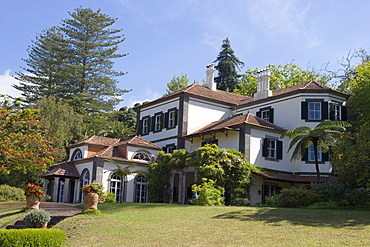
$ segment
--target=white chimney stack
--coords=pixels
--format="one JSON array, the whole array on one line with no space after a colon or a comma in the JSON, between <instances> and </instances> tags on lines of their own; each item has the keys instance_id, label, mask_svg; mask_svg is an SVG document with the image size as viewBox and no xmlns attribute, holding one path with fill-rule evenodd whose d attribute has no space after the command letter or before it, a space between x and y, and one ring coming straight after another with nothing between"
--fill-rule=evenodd
<instances>
[{"instance_id":1,"label":"white chimney stack","mask_svg":"<svg viewBox=\"0 0 370 247\"><path fill-rule=\"evenodd\" d=\"M206 72L206 86L210 89L214 91L218 90L217 89L217 86L215 82L214 81L214 73L216 70L214 68L214 63L212 63L206 66L207 69Z\"/></svg>"},{"instance_id":2,"label":"white chimney stack","mask_svg":"<svg viewBox=\"0 0 370 247\"><path fill-rule=\"evenodd\" d=\"M256 77L257 79L257 91L254 95L254 100L257 100L266 98L272 96L272 92L270 89L270 72L268 68L264 68L266 69L259 70Z\"/></svg>"}]
</instances>

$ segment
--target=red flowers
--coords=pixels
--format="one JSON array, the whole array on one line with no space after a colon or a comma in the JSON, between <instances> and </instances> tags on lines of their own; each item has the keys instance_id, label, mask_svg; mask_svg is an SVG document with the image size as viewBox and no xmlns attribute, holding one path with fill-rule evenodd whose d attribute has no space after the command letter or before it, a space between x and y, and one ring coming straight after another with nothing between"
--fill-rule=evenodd
<instances>
[{"instance_id":1,"label":"red flowers","mask_svg":"<svg viewBox=\"0 0 370 247\"><path fill-rule=\"evenodd\" d=\"M25 193L24 193L26 197L33 195L37 197L41 200L45 197L45 194L42 187L34 184L32 183L28 183L24 188Z\"/></svg>"}]
</instances>

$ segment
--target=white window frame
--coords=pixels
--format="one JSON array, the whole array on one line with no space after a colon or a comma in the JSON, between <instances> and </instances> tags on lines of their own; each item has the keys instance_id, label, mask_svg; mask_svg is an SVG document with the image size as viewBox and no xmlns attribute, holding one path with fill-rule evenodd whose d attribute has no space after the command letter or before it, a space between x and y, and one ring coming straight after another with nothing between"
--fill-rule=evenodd
<instances>
[{"instance_id":1,"label":"white window frame","mask_svg":"<svg viewBox=\"0 0 370 247\"><path fill-rule=\"evenodd\" d=\"M155 125L154 129L156 129L153 131L160 131L161 129L162 120L162 116L160 113L159 115L155 115Z\"/></svg>"},{"instance_id":2,"label":"white window frame","mask_svg":"<svg viewBox=\"0 0 370 247\"><path fill-rule=\"evenodd\" d=\"M309 146L307 150L308 154L307 159L309 162L313 162L315 161L314 148L313 144ZM321 162L322 160L322 152L320 151L318 151L318 161Z\"/></svg>"},{"instance_id":3,"label":"white window frame","mask_svg":"<svg viewBox=\"0 0 370 247\"><path fill-rule=\"evenodd\" d=\"M74 161L82 159L83 157L81 149L79 149L79 148L75 150L71 158L71 161Z\"/></svg>"},{"instance_id":4,"label":"white window frame","mask_svg":"<svg viewBox=\"0 0 370 247\"><path fill-rule=\"evenodd\" d=\"M267 139L267 158L269 158L276 159L277 157L277 144L276 140L271 139Z\"/></svg>"},{"instance_id":5,"label":"white window frame","mask_svg":"<svg viewBox=\"0 0 370 247\"><path fill-rule=\"evenodd\" d=\"M268 109L269 110L265 110L261 111L261 118L267 121L271 120L270 119L269 116L270 118L269 114L270 116L270 110Z\"/></svg>"},{"instance_id":6,"label":"white window frame","mask_svg":"<svg viewBox=\"0 0 370 247\"><path fill-rule=\"evenodd\" d=\"M116 202L122 202L122 178L114 173L111 176L110 182L109 185L109 192L114 194L116 198Z\"/></svg>"},{"instance_id":7,"label":"white window frame","mask_svg":"<svg viewBox=\"0 0 370 247\"><path fill-rule=\"evenodd\" d=\"M149 119L151 118L143 118L142 127L142 134L148 134L149 132Z\"/></svg>"},{"instance_id":8,"label":"white window frame","mask_svg":"<svg viewBox=\"0 0 370 247\"><path fill-rule=\"evenodd\" d=\"M148 183L144 175L138 175L135 179L135 200L133 200L137 203L140 203L147 202L148 198L148 189L147 187Z\"/></svg>"},{"instance_id":9,"label":"white window frame","mask_svg":"<svg viewBox=\"0 0 370 247\"><path fill-rule=\"evenodd\" d=\"M145 152L139 151L140 152L136 152L132 157L133 160L138 160L142 161L151 162L152 160L152 158L150 154Z\"/></svg>"},{"instance_id":10,"label":"white window frame","mask_svg":"<svg viewBox=\"0 0 370 247\"><path fill-rule=\"evenodd\" d=\"M320 108L322 107L321 102L308 102L308 120L321 120L322 117L321 116L322 109Z\"/></svg>"},{"instance_id":11,"label":"white window frame","mask_svg":"<svg viewBox=\"0 0 370 247\"><path fill-rule=\"evenodd\" d=\"M168 118L168 128L172 128L175 127L176 123L175 124L176 116L176 110L171 110L170 112L169 110L168 116L169 120Z\"/></svg>"},{"instance_id":12,"label":"white window frame","mask_svg":"<svg viewBox=\"0 0 370 247\"><path fill-rule=\"evenodd\" d=\"M334 113L333 120L341 120L341 105L337 104L333 104L333 109Z\"/></svg>"}]
</instances>

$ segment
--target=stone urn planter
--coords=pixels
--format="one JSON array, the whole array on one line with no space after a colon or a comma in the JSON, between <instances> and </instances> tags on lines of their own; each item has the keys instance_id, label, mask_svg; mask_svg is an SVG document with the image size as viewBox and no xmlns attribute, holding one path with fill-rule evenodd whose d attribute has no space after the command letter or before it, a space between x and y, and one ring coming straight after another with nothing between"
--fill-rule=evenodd
<instances>
[{"instance_id":1,"label":"stone urn planter","mask_svg":"<svg viewBox=\"0 0 370 247\"><path fill-rule=\"evenodd\" d=\"M85 210L92 209L97 210L99 199L99 195L96 193L86 193L88 194L84 194L84 208Z\"/></svg>"},{"instance_id":2,"label":"stone urn planter","mask_svg":"<svg viewBox=\"0 0 370 247\"><path fill-rule=\"evenodd\" d=\"M37 196L33 195L31 195L26 198L27 204L27 208L29 209L33 209L38 210L40 205L40 200Z\"/></svg>"}]
</instances>

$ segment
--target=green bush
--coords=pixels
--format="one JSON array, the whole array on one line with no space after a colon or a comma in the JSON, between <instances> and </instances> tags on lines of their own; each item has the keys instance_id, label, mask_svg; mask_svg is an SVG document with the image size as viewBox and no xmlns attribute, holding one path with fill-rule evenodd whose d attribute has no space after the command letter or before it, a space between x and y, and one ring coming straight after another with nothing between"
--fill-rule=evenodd
<instances>
[{"instance_id":1,"label":"green bush","mask_svg":"<svg viewBox=\"0 0 370 247\"><path fill-rule=\"evenodd\" d=\"M21 188L12 187L8 185L4 184L3 184L1 185L0 186L0 200L11 201L25 201L26 199L24 192Z\"/></svg>"},{"instance_id":2,"label":"green bush","mask_svg":"<svg viewBox=\"0 0 370 247\"><path fill-rule=\"evenodd\" d=\"M250 200L247 198L235 198L232 203L233 206L249 206L250 204Z\"/></svg>"},{"instance_id":3,"label":"green bush","mask_svg":"<svg viewBox=\"0 0 370 247\"><path fill-rule=\"evenodd\" d=\"M0 229L0 247L43 247L48 247L61 246L64 242L66 238L65 232L59 229Z\"/></svg>"},{"instance_id":4,"label":"green bush","mask_svg":"<svg viewBox=\"0 0 370 247\"><path fill-rule=\"evenodd\" d=\"M102 198L100 199L106 203L113 203L117 201L117 199L115 195L113 194L115 193L108 192L104 192Z\"/></svg>"},{"instance_id":5,"label":"green bush","mask_svg":"<svg viewBox=\"0 0 370 247\"><path fill-rule=\"evenodd\" d=\"M212 180L204 178L202 178L202 184L198 185L198 186L194 184L192 187L192 192L197 192L198 196L198 198L192 200L192 204L195 204L207 206L223 206L224 204L224 199L222 196L223 192L224 192L223 188L219 188L215 186L215 182Z\"/></svg>"},{"instance_id":6,"label":"green bush","mask_svg":"<svg viewBox=\"0 0 370 247\"><path fill-rule=\"evenodd\" d=\"M335 202L339 204L344 202L347 188L341 183L337 181L332 181L334 182L325 183L314 185L312 190L319 196L319 201L324 202Z\"/></svg>"},{"instance_id":7,"label":"green bush","mask_svg":"<svg viewBox=\"0 0 370 247\"><path fill-rule=\"evenodd\" d=\"M307 206L314 203L318 201L318 195L313 192L313 191L309 190L299 187L293 187L289 189L283 189L280 194L279 197L279 201L278 206L285 207L292 207Z\"/></svg>"},{"instance_id":8,"label":"green bush","mask_svg":"<svg viewBox=\"0 0 370 247\"><path fill-rule=\"evenodd\" d=\"M280 198L280 194L277 194L273 196L269 196L265 197L265 205L267 206L274 207L278 206Z\"/></svg>"},{"instance_id":9,"label":"green bush","mask_svg":"<svg viewBox=\"0 0 370 247\"><path fill-rule=\"evenodd\" d=\"M25 222L28 228L38 228L42 227L50 221L50 214L41 209L39 210L33 210L27 213L27 214L25 217Z\"/></svg>"}]
</instances>

